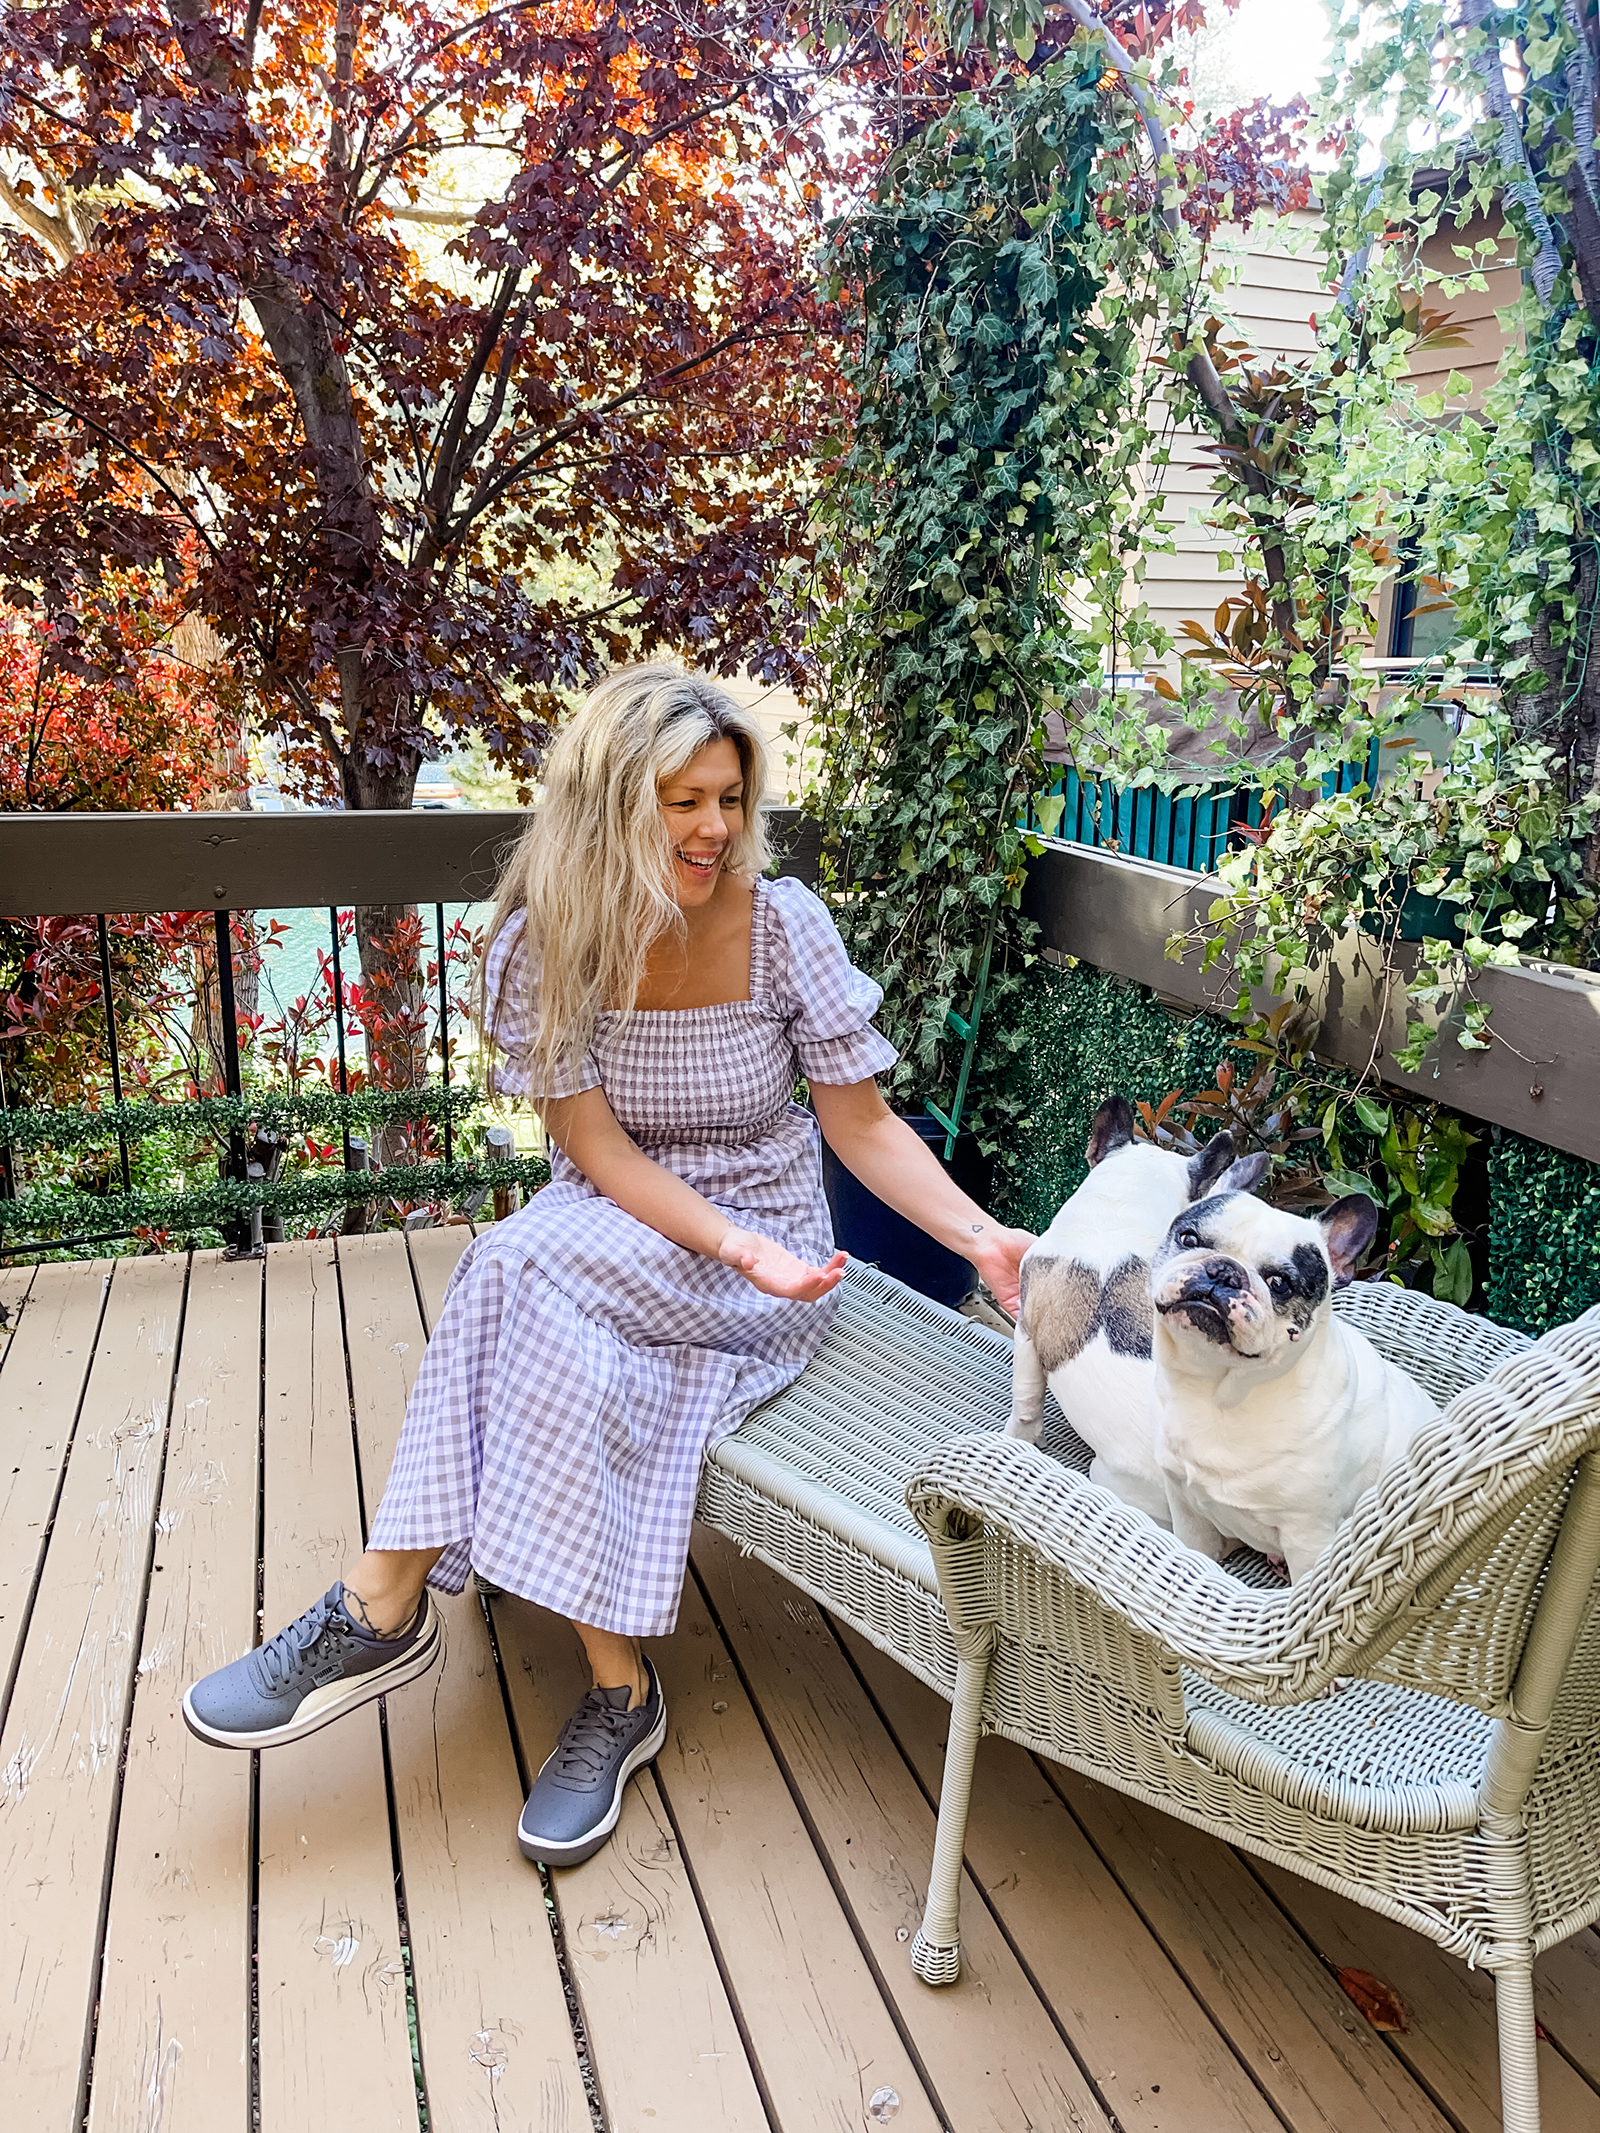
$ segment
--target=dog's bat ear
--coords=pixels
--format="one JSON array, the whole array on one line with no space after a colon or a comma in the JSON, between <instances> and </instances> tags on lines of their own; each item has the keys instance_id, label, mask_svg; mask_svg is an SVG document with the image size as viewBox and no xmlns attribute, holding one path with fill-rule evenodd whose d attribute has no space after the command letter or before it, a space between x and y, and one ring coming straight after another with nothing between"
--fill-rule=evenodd
<instances>
[{"instance_id":1,"label":"dog's bat ear","mask_svg":"<svg viewBox=\"0 0 1600 2133\"><path fill-rule=\"evenodd\" d=\"M1092 1169L1115 1150L1133 1141L1135 1120L1131 1104L1122 1095L1114 1095L1103 1101L1094 1115L1086 1150L1087 1160Z\"/></svg>"},{"instance_id":2,"label":"dog's bat ear","mask_svg":"<svg viewBox=\"0 0 1600 2133\"><path fill-rule=\"evenodd\" d=\"M1271 1170L1274 1158L1270 1153L1260 1152L1240 1159L1232 1164L1216 1182L1212 1189L1217 1195L1233 1193L1247 1194L1253 1192Z\"/></svg>"},{"instance_id":3,"label":"dog's bat ear","mask_svg":"<svg viewBox=\"0 0 1600 2133\"><path fill-rule=\"evenodd\" d=\"M1206 1199L1214 1189L1218 1179L1234 1163L1236 1151L1231 1132L1223 1128L1187 1163L1190 1204Z\"/></svg>"},{"instance_id":4,"label":"dog's bat ear","mask_svg":"<svg viewBox=\"0 0 1600 2133\"><path fill-rule=\"evenodd\" d=\"M1319 1216L1333 1269L1335 1288L1341 1288L1350 1284L1377 1231L1378 1209L1370 1197L1360 1192L1343 1197Z\"/></svg>"}]
</instances>

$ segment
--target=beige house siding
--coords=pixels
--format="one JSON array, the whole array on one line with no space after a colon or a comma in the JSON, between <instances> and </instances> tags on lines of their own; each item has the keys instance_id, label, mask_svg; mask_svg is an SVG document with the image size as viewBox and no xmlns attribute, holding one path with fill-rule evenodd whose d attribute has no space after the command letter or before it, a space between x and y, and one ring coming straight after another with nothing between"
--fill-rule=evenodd
<instances>
[{"instance_id":1,"label":"beige house siding","mask_svg":"<svg viewBox=\"0 0 1600 2133\"><path fill-rule=\"evenodd\" d=\"M1219 298L1260 357L1295 357L1311 351L1316 338L1311 322L1333 299L1324 283L1325 261L1311 240L1316 218L1308 213L1281 223L1264 224L1217 246L1221 259L1238 277ZM1186 618L1208 624L1219 602L1242 587L1240 573L1219 571L1215 558L1225 550L1222 539L1202 523L1210 507L1213 463L1204 449L1210 434L1178 429L1162 485L1176 553L1148 558L1145 593L1152 618L1174 640ZM1502 258L1485 272L1486 287L1446 299L1436 289L1427 296L1428 308L1447 311L1466 332L1466 343L1449 349L1423 350L1413 360L1411 373L1423 390L1438 390L1453 369L1472 380L1471 407L1480 409L1504 349L1504 332L1497 314L1515 302L1521 285L1517 265ZM1479 216L1455 230L1440 231L1423 248L1427 264L1447 273L1467 271L1453 248L1503 231L1503 223ZM1388 651L1392 588L1381 604L1378 650ZM1162 670L1176 678L1176 650L1162 664Z\"/></svg>"},{"instance_id":2,"label":"beige house siding","mask_svg":"<svg viewBox=\"0 0 1600 2133\"><path fill-rule=\"evenodd\" d=\"M1315 218L1301 214L1282 223L1260 223L1249 232L1219 233L1215 252L1220 271L1236 278L1218 296L1219 311L1234 319L1257 355L1269 359L1303 355L1316 345L1311 319L1329 300L1323 284L1324 261L1314 244ZM1173 532L1175 553L1147 558L1145 596L1152 620L1174 640L1184 619L1209 622L1219 601L1243 588L1242 573L1217 569L1216 557L1225 551L1222 539L1201 522L1210 509L1215 462L1206 451L1212 434L1179 426L1172 435L1170 466L1160 471L1165 517ZM1175 651L1161 665L1175 679L1178 662Z\"/></svg>"},{"instance_id":3,"label":"beige house siding","mask_svg":"<svg viewBox=\"0 0 1600 2133\"><path fill-rule=\"evenodd\" d=\"M1452 370L1460 371L1472 381L1471 408L1480 408L1505 346L1504 331L1496 314L1517 302L1522 282L1514 258L1514 241L1497 215L1492 221L1479 215L1457 229L1441 230L1423 246L1424 263L1445 273L1463 273L1469 264L1456 256L1455 246L1471 246L1488 234L1499 237L1509 260L1489 267L1484 276L1487 287L1483 291L1467 290L1448 300L1434 290L1425 299L1429 308L1448 311L1452 322L1468 336L1463 346L1421 352L1412 360L1412 375L1424 390L1439 390Z\"/></svg>"},{"instance_id":4,"label":"beige house siding","mask_svg":"<svg viewBox=\"0 0 1600 2133\"><path fill-rule=\"evenodd\" d=\"M807 713L796 694L786 686L766 684L745 672L734 678L719 677L719 683L747 710L754 712L761 725L769 748L769 792L775 799L792 802L799 798L802 783L800 755L808 725ZM788 737L781 729L791 723L799 729L795 738Z\"/></svg>"}]
</instances>

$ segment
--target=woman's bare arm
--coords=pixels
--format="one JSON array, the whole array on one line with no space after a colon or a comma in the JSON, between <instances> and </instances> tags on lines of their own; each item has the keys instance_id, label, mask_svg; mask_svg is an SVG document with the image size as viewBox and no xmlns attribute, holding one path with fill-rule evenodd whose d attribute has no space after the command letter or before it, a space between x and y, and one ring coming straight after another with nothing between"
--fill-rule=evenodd
<instances>
[{"instance_id":1,"label":"woman's bare arm","mask_svg":"<svg viewBox=\"0 0 1600 2133\"><path fill-rule=\"evenodd\" d=\"M1015 1315L1018 1307L1021 1257L1033 1240L1032 1233L999 1224L953 1182L928 1145L888 1109L874 1081L844 1085L810 1084L812 1101L825 1139L846 1168L881 1200L972 1264L1005 1310Z\"/></svg>"},{"instance_id":2,"label":"woman's bare arm","mask_svg":"<svg viewBox=\"0 0 1600 2133\"><path fill-rule=\"evenodd\" d=\"M571 1161L598 1190L631 1215L670 1240L740 1271L764 1294L814 1301L838 1286L847 1257L839 1252L822 1268L811 1267L771 1239L736 1227L696 1189L648 1157L617 1122L603 1091L597 1087L574 1097L544 1100L539 1109L547 1130Z\"/></svg>"}]
</instances>

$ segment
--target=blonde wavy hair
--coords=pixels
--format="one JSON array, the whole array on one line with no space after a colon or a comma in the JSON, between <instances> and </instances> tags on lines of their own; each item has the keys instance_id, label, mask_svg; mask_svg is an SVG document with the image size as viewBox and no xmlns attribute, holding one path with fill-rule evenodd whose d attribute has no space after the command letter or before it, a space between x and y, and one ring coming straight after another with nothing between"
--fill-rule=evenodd
<instances>
[{"instance_id":1,"label":"blonde wavy hair","mask_svg":"<svg viewBox=\"0 0 1600 2133\"><path fill-rule=\"evenodd\" d=\"M630 1013L653 945L667 931L686 931L675 893L672 836L657 795L705 746L724 737L735 743L743 774L744 826L729 844L725 864L734 872L757 876L771 863L762 811L769 765L760 724L729 693L710 680L657 663L615 671L592 690L552 746L543 768L544 802L533 811L499 881L485 952L519 912L526 915L527 1014L538 1030L529 1061L534 1090L551 1086L558 1067L575 1067L591 1043L598 1015L612 1005ZM479 1021L491 1039L501 1002L479 995Z\"/></svg>"}]
</instances>

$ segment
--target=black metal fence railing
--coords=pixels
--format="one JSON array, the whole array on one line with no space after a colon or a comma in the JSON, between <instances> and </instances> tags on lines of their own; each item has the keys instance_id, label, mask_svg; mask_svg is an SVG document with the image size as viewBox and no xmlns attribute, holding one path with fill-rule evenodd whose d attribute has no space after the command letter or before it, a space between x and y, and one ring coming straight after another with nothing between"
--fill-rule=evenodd
<instances>
[{"instance_id":1,"label":"black metal fence railing","mask_svg":"<svg viewBox=\"0 0 1600 2133\"><path fill-rule=\"evenodd\" d=\"M142 1233L217 1231L236 1252L282 1237L284 1221L335 1218L346 1231L363 1228L376 1201L449 1203L473 1213L492 1196L497 1217L549 1175L542 1156L516 1156L508 1127L483 1118L484 1091L459 1073L461 1007L451 999L452 932L446 906L471 906L488 896L523 816L510 814L16 816L0 840L0 910L18 960L17 928L93 915L100 1052L84 1102L13 1103L13 1075L0 1074L0 1259L88 1249ZM182 940L206 967L197 976L221 1093L129 1098L126 1043L115 972L115 930L144 914L193 914ZM331 1077L309 1086L252 1066L242 1032L236 953L240 913L316 909L328 914L328 950L319 953L335 1041ZM361 1021L368 1072L352 1070L352 997L343 914L365 904L431 909L436 987L401 1047L407 1067L402 1086L376 1086L371 1017ZM150 1179L139 1146L157 1136L213 1150L216 1175L196 1178L194 1154L178 1174ZM814 828L786 809L773 822L785 871L814 873ZM305 1163L316 1133L338 1134L339 1165ZM101 1182L80 1175L86 1155L115 1147L116 1170ZM0 1060L27 1045L26 1023L11 1013ZM412 983L425 964L420 930L411 937ZM462 1128L484 1128L463 1157ZM297 1135L301 1169L284 1169Z\"/></svg>"}]
</instances>

